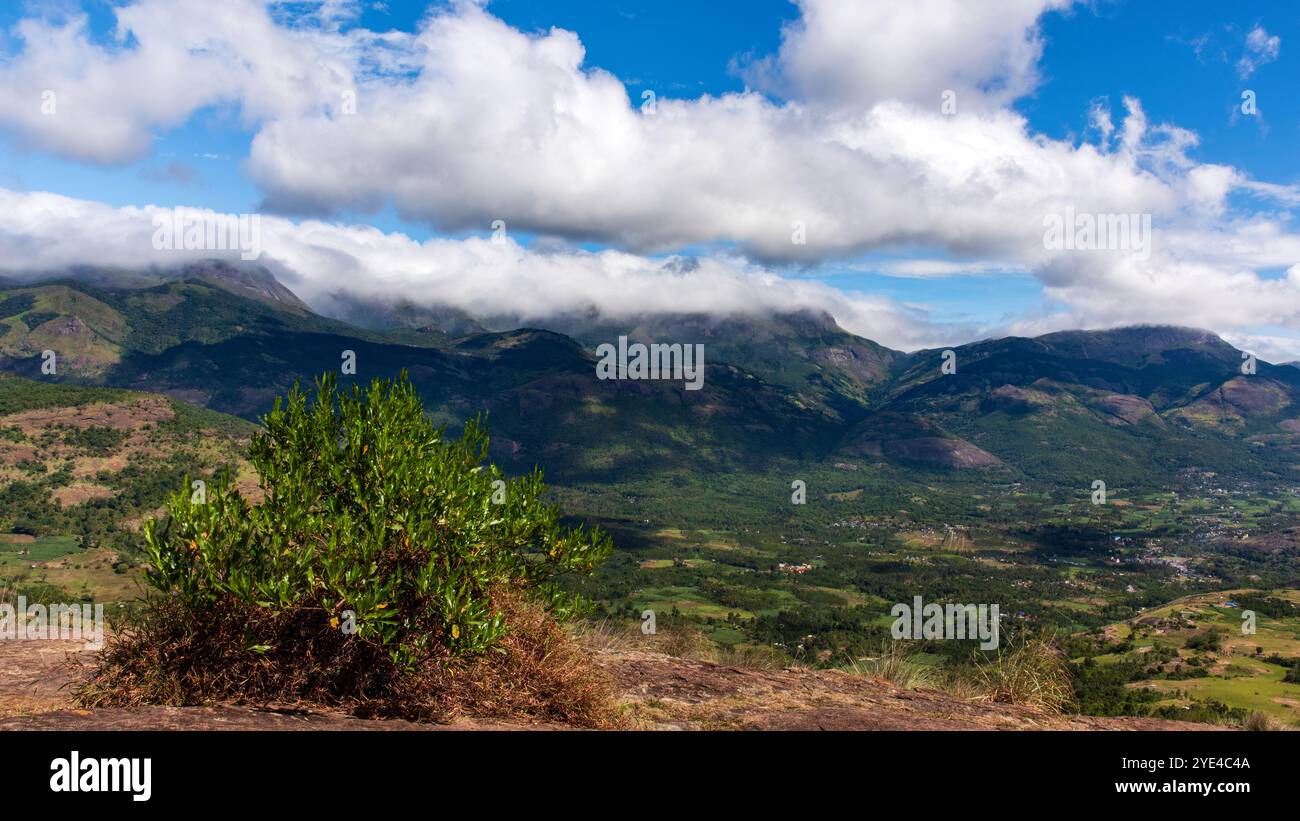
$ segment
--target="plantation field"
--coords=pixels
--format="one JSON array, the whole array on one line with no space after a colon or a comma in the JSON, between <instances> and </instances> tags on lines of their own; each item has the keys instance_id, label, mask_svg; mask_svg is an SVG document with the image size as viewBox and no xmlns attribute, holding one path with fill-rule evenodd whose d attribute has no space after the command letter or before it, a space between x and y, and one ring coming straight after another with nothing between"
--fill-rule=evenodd
<instances>
[{"instance_id":1,"label":"plantation field","mask_svg":"<svg viewBox=\"0 0 1300 821\"><path fill-rule=\"evenodd\" d=\"M80 549L79 540L73 536L44 536L29 542L19 542L0 540L0 568L8 566L14 567L29 566L36 563L48 562L77 553Z\"/></svg>"},{"instance_id":2,"label":"plantation field","mask_svg":"<svg viewBox=\"0 0 1300 821\"><path fill-rule=\"evenodd\" d=\"M1192 482L1182 490L1119 488L1121 505L1092 506L1082 491L1025 492L1019 488L962 487L943 482L886 490L855 476L861 493L848 496L841 477L811 472L807 506L753 506L743 526L723 524L738 515L725 505L737 497L733 486L710 511L698 502L711 492L688 482L643 510L610 523L620 549L584 588L605 617L638 620L641 609L654 609L661 623L681 620L721 643L780 647L800 662L843 667L870 655L894 622L889 610L898 602L999 603L1005 636L1038 631L1070 639L1074 665L1090 662L1122 677L1113 690L1080 683L1091 710L1143 715L1164 708L1197 706L1199 720L1227 719L1228 713L1203 714L1203 705L1221 701L1226 710L1261 711L1288 721L1300 720L1291 701L1300 687L1282 681L1285 670L1253 658L1257 653L1300 658L1300 621L1263 619L1251 640L1240 639L1240 608L1223 606L1247 579L1291 600L1300 593L1272 586L1300 578L1300 562L1266 548L1290 522L1290 495L1252 487L1234 491ZM1182 643L1211 624L1223 632L1224 653L1201 679L1141 675L1139 654L1155 651L1193 656ZM1134 624L1164 617L1178 609L1196 614L1201 627L1131 638ZM967 642L917 642L920 655L938 667L964 664L972 649ZM570 496L570 507L602 509L601 497ZM649 498L646 488L626 486L601 493ZM1139 702L1124 701L1116 694L1126 689L1150 692ZM811 493L825 481L830 493Z\"/></svg>"},{"instance_id":3,"label":"plantation field","mask_svg":"<svg viewBox=\"0 0 1300 821\"><path fill-rule=\"evenodd\" d=\"M1152 667L1146 671L1158 674L1136 678L1126 686L1156 694L1155 706L1185 709L1197 702L1217 701L1232 707L1269 714L1287 722L1300 722L1300 683L1282 681L1289 666L1267 662L1271 656L1300 663L1300 590L1234 590L1184 597L1152 610L1113 631L1117 638L1130 640L1133 651L1152 657L1171 657L1160 668ZM1255 633L1243 633L1243 602L1250 602L1261 596L1293 606L1296 612L1279 615L1255 611ZM1172 667L1178 676L1183 671L1198 671L1195 678L1169 678L1158 675ZM1199 646L1210 633L1218 637L1217 647Z\"/></svg>"},{"instance_id":4,"label":"plantation field","mask_svg":"<svg viewBox=\"0 0 1300 821\"><path fill-rule=\"evenodd\" d=\"M1300 721L1300 684L1282 683L1284 670L1279 667L1248 661L1243 662L1246 670L1235 670L1226 678L1215 677L1182 681L1156 681L1134 686L1146 686L1169 696L1158 701L1158 705L1172 704L1181 707L1187 706L1191 700L1216 700L1229 705L1270 714L1290 722ZM1176 693L1180 690L1188 692L1192 699L1180 698Z\"/></svg>"}]
</instances>

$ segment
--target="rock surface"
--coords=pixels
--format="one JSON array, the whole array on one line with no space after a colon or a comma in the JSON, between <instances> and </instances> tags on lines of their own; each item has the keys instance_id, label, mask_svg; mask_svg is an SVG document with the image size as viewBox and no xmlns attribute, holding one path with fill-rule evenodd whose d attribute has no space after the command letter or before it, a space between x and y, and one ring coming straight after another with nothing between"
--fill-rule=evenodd
<instances>
[{"instance_id":1,"label":"rock surface","mask_svg":"<svg viewBox=\"0 0 1300 821\"><path fill-rule=\"evenodd\" d=\"M635 728L666 730L1175 730L1212 729L1204 725L1151 719L1048 715L1025 707L969 701L934 690L906 690L875 679L833 671L748 669L640 651L594 651L597 662L610 673ZM458 730L566 729L562 726L515 724L465 719L448 724L421 724L397 720L368 720L330 711L260 705L77 709L70 699L71 685L87 670L93 654L76 641L0 641L0 730Z\"/></svg>"}]
</instances>

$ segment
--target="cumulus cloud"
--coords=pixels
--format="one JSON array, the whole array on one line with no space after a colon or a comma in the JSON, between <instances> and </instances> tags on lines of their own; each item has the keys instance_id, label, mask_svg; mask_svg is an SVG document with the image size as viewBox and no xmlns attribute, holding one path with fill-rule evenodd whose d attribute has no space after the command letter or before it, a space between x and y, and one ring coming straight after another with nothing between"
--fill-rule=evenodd
<instances>
[{"instance_id":1,"label":"cumulus cloud","mask_svg":"<svg viewBox=\"0 0 1300 821\"><path fill-rule=\"evenodd\" d=\"M474 4L433 17L408 46L408 62L419 70L374 78L359 87L356 117L282 116L262 127L252 144L249 169L273 210L324 215L342 209L373 210L391 201L402 215L451 232L483 227L500 218L516 229L614 244L640 252L667 252L686 245L734 247L756 259L808 263L912 244L938 246L960 254L1005 253L1036 244L1040 217L1069 203L1096 211L1170 210L1177 192L1172 184L1140 168L1146 127L1139 108L1132 104L1121 151L1050 141L1032 133L1022 116L997 107L946 116L935 99L922 106L890 98L862 106L774 103L756 92L685 100L660 99L653 115L634 108L617 77L584 67L584 50L574 34L559 29L534 36L515 30ZM808 3L804 11L825 15L829 5Z\"/></svg>"},{"instance_id":2,"label":"cumulus cloud","mask_svg":"<svg viewBox=\"0 0 1300 821\"><path fill-rule=\"evenodd\" d=\"M500 218L512 229L607 243L638 252L670 252L686 246L732 248L759 260L811 263L887 248L925 245L960 255L1033 255L1041 216L1071 204L1084 211L1168 213L1192 171L1182 152L1195 138L1165 127L1149 129L1139 106L1131 100L1117 148L1046 140L1010 109L993 107L944 115L933 94L923 106L906 99L922 62L936 83L963 84L994 101L1029 87L1038 49L1034 25L1043 10L1065 6L1056 0L1020 0L995 13L981 5L951 2L855 4L805 0L802 28L788 31L777 63L806 84L807 100L776 104L756 93L660 101L653 115L634 108L618 78L587 66L578 36L559 29L532 35L513 29L477 3L459 2L435 10L415 34L284 28L250 0L199 26L209 6L146 0L119 12L119 35L128 31L138 45L115 52L90 45L78 24L24 23L29 49L7 70L31 87L70 73L69 88L104 89L102 111L61 104L59 115L17 125L51 137L50 145L94 158L135 157L153 125L228 96L259 123L247 166L273 212L326 216L342 210L371 212L391 203L402 216L451 232L483 228ZM821 40L835 33L875 38L882 29L896 46L886 62L901 61L888 77L861 69ZM880 76L881 90L851 101L814 88L813 52L846 77ZM107 93L109 86L131 89L125 100ZM342 105L345 93L354 93L355 114ZM160 63L172 70L142 76ZM174 95L167 82L187 87Z\"/></svg>"},{"instance_id":3,"label":"cumulus cloud","mask_svg":"<svg viewBox=\"0 0 1300 821\"><path fill-rule=\"evenodd\" d=\"M586 64L583 44L572 31L521 32L494 16L482 3L457 0L434 7L413 34L341 26L353 9L346 3L324 3L309 20L280 20L254 0L219 4L141 0L119 10L115 43L92 43L83 20L25 20L17 30L25 48L0 65L0 125L30 145L97 162L127 162L147 153L150 136L213 104L234 106L255 132L246 167L270 211L307 220L267 217L268 253L309 299L361 281L378 293L442 300L475 311L532 305L531 311L567 309L588 300L602 309L812 305L825 307L850 329L894 345L913 346L979 329L935 329L920 306L905 306L778 274L792 266L852 265L871 252L922 249L943 259L894 263L895 275L939 277L974 270L1025 271L1042 281L1050 309L1033 322L1067 321L1088 326L1164 320L1240 332L1262 323L1294 323L1300 315L1297 236L1288 211L1300 201L1298 188L1255 180L1234 167L1195 161L1196 133L1148 118L1139 100L1125 97L1119 112L1099 98L1086 111L1096 142L1050 139L1007 105L1036 86L1042 15L1071 11L1071 0L857 2L799 0L800 18L784 31L780 52L747 68L754 91L689 99L660 98L653 112L635 106L619 78ZM1044 242L1044 220L1067 213L1150 216L1154 234L1146 253L1069 251ZM545 239L531 247L408 237L325 220L387 208L446 232L487 231L495 220ZM1246 38L1251 69L1277 56L1279 40L1258 27ZM668 268L654 257L689 249L705 252L696 271ZM42 88L59 89L57 115L39 113ZM1236 195L1247 195L1275 212L1237 213ZM606 244L604 252L573 252L569 239ZM56 259L45 231L26 240ZM944 90L957 92L955 115L939 107ZM678 301L655 282L690 288Z\"/></svg>"},{"instance_id":4,"label":"cumulus cloud","mask_svg":"<svg viewBox=\"0 0 1300 821\"><path fill-rule=\"evenodd\" d=\"M889 98L864 107L773 102L755 92L685 100L661 99L653 115L636 110L616 77L584 67L582 44L568 31L524 35L475 5L433 17L410 44L408 74L378 77L359 87L358 116L286 116L266 125L253 141L249 168L274 210L326 215L341 209L371 210L391 202L403 216L452 232L483 228L500 218L513 229L607 243L643 253L669 252L684 246L728 248L762 261L810 264L893 248L938 247L961 258L1003 256L1013 263L1032 264L1042 257L1042 217L1067 208L1097 213L1149 213L1161 220L1182 219L1188 212L1223 213L1230 194L1253 183L1232 168L1197 164L1188 157L1197 136L1175 126L1149 123L1138 100L1126 99L1120 126L1102 102L1090 114L1103 136L1098 145L1046 139L1009 108L986 108L947 117L939 108ZM823 4L806 4L805 11L824 13Z\"/></svg>"},{"instance_id":5,"label":"cumulus cloud","mask_svg":"<svg viewBox=\"0 0 1300 821\"><path fill-rule=\"evenodd\" d=\"M250 124L296 112L338 96L348 87L356 58L346 53L359 42L320 30L297 31L277 25L257 0L228 0L222 3L158 0L143 0L114 10L118 21L109 43L97 43L90 35L87 16L22 19L13 30L22 50L0 63L0 123L27 147L97 163L114 164L135 161L149 154L154 131L178 127L201 107L236 105Z\"/></svg>"},{"instance_id":6,"label":"cumulus cloud","mask_svg":"<svg viewBox=\"0 0 1300 821\"><path fill-rule=\"evenodd\" d=\"M745 76L756 86L788 98L840 108L868 108L885 100L899 100L937 109L943 92L954 90L959 108L1001 106L1022 96L1038 84L1037 67L1043 46L1037 25L1044 12L1068 9L1077 0L1002 0L996 3L965 2L961 0L914 0L910 2L841 2L837 0L796 0L801 15L784 28L780 53L749 66Z\"/></svg>"}]
</instances>

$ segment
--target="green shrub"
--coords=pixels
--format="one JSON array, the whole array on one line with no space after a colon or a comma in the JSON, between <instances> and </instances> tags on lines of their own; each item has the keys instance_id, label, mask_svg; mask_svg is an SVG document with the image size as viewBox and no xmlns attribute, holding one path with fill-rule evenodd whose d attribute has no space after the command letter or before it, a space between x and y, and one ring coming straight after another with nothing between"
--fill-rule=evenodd
<instances>
[{"instance_id":1,"label":"green shrub","mask_svg":"<svg viewBox=\"0 0 1300 821\"><path fill-rule=\"evenodd\" d=\"M509 632L523 624L539 642L553 620L522 616L512 625L509 614L544 608L565 615L580 602L558 591L557 579L566 574L590 572L612 549L601 531L561 527L558 509L540 500L544 489L540 472L510 481L485 462L488 439L479 420L471 421L458 440L449 440L427 418L416 392L404 376L342 393L331 376L320 379L313 399L296 388L265 417L248 454L261 479L262 502L251 505L225 477L213 482L200 500L187 485L168 500L169 519L146 522L144 534L151 605L115 656L111 647L85 699L95 703L147 700L201 702L253 691L266 698L371 702L379 711L423 717L432 695L419 690L446 684L449 672L473 669L477 658L530 652Z\"/></svg>"},{"instance_id":2,"label":"green shrub","mask_svg":"<svg viewBox=\"0 0 1300 821\"><path fill-rule=\"evenodd\" d=\"M8 318L25 312L31 309L35 304L35 298L29 294L17 294L0 299L0 317Z\"/></svg>"},{"instance_id":3,"label":"green shrub","mask_svg":"<svg viewBox=\"0 0 1300 821\"><path fill-rule=\"evenodd\" d=\"M1217 630L1212 629L1192 635L1184 643L1185 648L1192 650L1198 650L1210 652L1216 652L1220 650L1221 646L1221 635Z\"/></svg>"},{"instance_id":4,"label":"green shrub","mask_svg":"<svg viewBox=\"0 0 1300 821\"><path fill-rule=\"evenodd\" d=\"M121 447L129 437L129 432L99 425L93 425L83 428L71 427L63 430L63 442L71 447L88 452L94 456L108 456Z\"/></svg>"}]
</instances>

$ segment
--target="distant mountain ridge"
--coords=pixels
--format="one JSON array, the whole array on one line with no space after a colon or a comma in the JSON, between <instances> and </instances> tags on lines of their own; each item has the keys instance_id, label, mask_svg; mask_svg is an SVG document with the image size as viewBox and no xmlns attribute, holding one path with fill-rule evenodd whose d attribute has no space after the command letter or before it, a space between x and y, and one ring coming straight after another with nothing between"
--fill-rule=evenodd
<instances>
[{"instance_id":1,"label":"distant mountain ridge","mask_svg":"<svg viewBox=\"0 0 1300 821\"><path fill-rule=\"evenodd\" d=\"M952 348L954 372L945 372L943 350L896 351L844 331L828 315L804 312L767 316L646 315L618 321L590 316L559 317L545 329L486 329L487 323L451 309L372 305L364 327L315 314L264 268L203 263L158 273L84 269L55 281L32 282L0 290L0 370L40 379L41 351L59 351L61 367L55 379L152 391L254 420L293 383L338 368L344 351L355 352L363 380L407 370L438 418L454 425L477 412L489 412L495 456L521 469L537 463L562 475L594 480L635 471L762 469L776 461L829 462L867 459L909 470L993 471L1010 478L1076 482L1100 470L1136 476L1199 468L1293 478L1300 463L1300 369L1259 362L1253 375L1242 372L1242 353L1209 331L1160 325L985 340ZM705 389L692 393L679 383L595 379L594 348L621 335L641 341L704 343L706 367Z\"/></svg>"},{"instance_id":2,"label":"distant mountain ridge","mask_svg":"<svg viewBox=\"0 0 1300 821\"><path fill-rule=\"evenodd\" d=\"M213 259L140 270L82 265L72 266L65 270L17 275L11 273L0 278L0 286L15 288L66 281L96 288L115 290L148 289L168 282L195 279L206 282L233 293L285 308L306 312L314 312L265 267L259 264L239 264Z\"/></svg>"}]
</instances>

